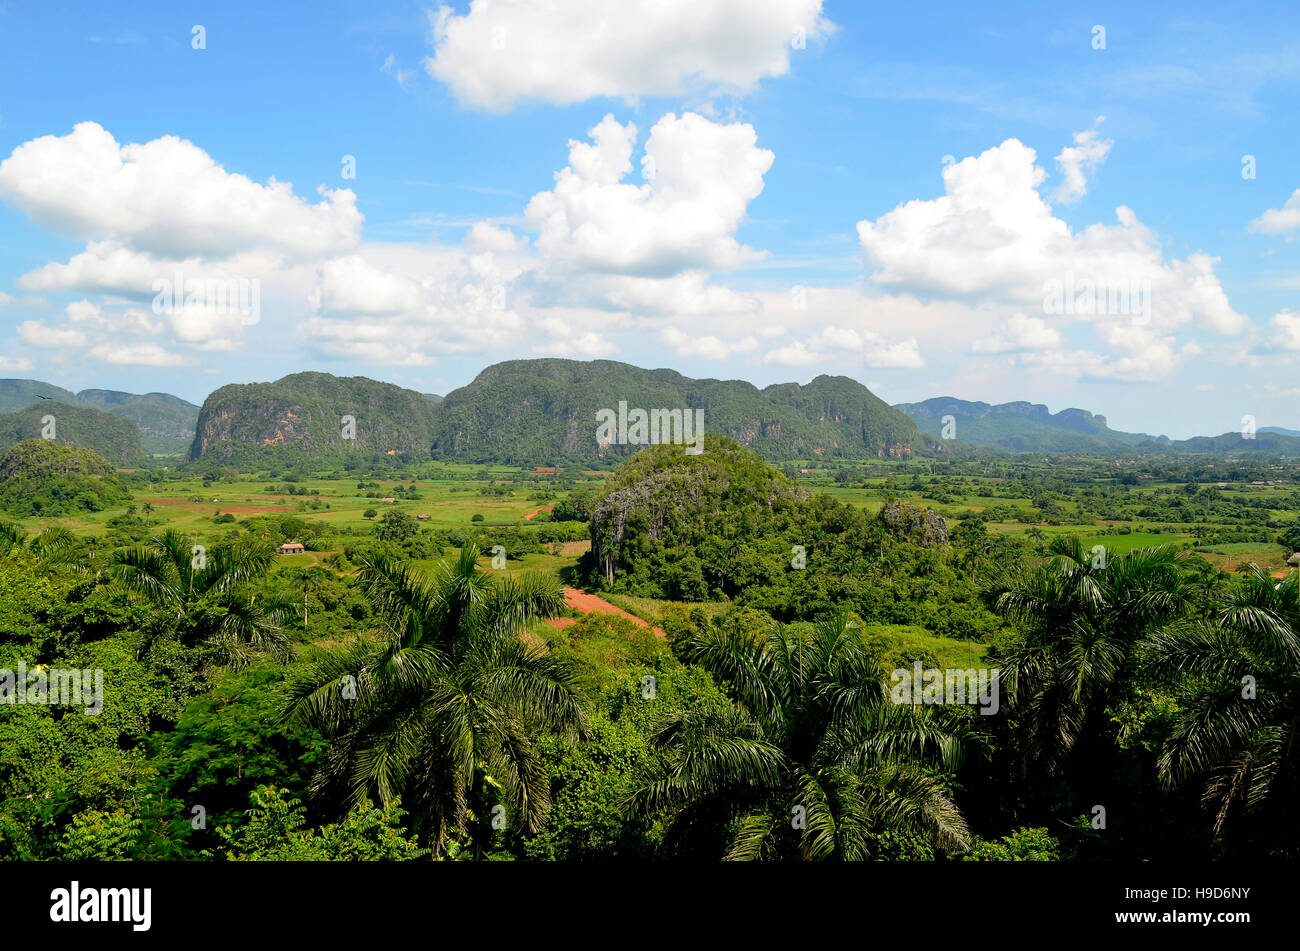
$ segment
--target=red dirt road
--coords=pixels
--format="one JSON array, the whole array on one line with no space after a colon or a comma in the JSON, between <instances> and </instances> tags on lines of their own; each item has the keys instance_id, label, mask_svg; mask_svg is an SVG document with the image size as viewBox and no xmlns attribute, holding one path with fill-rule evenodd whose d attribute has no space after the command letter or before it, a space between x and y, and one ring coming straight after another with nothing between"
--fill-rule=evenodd
<instances>
[{"instance_id":1,"label":"red dirt road","mask_svg":"<svg viewBox=\"0 0 1300 951\"><path fill-rule=\"evenodd\" d=\"M616 606L602 598L567 586L563 591L569 606L583 614L588 614L593 612L617 615L629 618L639 626L649 626L646 621ZM576 622L570 618L548 619L550 624L558 628L563 628ZM652 631L660 638L666 637L665 631L655 626Z\"/></svg>"}]
</instances>

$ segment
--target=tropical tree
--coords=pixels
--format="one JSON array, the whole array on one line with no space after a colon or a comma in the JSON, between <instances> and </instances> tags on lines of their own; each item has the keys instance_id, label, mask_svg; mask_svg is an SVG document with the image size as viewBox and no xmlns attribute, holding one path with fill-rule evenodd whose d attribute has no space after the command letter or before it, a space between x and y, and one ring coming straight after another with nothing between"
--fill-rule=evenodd
<instances>
[{"instance_id":1,"label":"tropical tree","mask_svg":"<svg viewBox=\"0 0 1300 951\"><path fill-rule=\"evenodd\" d=\"M66 568L79 573L87 573L89 560L78 545L75 536L67 529L61 526L51 526L29 539L21 526L11 522L0 521L0 557L10 556L18 552L27 552L35 558L38 569L47 571L59 567Z\"/></svg>"},{"instance_id":2,"label":"tropical tree","mask_svg":"<svg viewBox=\"0 0 1300 951\"><path fill-rule=\"evenodd\" d=\"M238 666L257 654L267 653L281 660L288 659L289 651L283 621L285 605L246 590L249 582L265 574L273 557L270 546L262 540L246 537L207 549L170 528L144 546L120 550L111 557L107 572L110 579L144 598L173 617L172 633L184 644L212 650L224 662Z\"/></svg>"},{"instance_id":3,"label":"tropical tree","mask_svg":"<svg viewBox=\"0 0 1300 951\"><path fill-rule=\"evenodd\" d=\"M1256 847L1293 857L1300 853L1300 827L1295 818L1300 805L1300 573L1292 572L1279 583L1254 564L1244 567L1242 580L1229 591L1212 616L1154 634L1145 652L1155 672L1179 679L1179 707L1173 728L1162 747L1159 763L1160 779L1170 790L1199 784L1204 805L1212 813L1214 834L1230 846Z\"/></svg>"},{"instance_id":4,"label":"tropical tree","mask_svg":"<svg viewBox=\"0 0 1300 951\"><path fill-rule=\"evenodd\" d=\"M1143 640L1183 616L1190 599L1190 589L1173 546L1150 547L1115 556L1085 547L1077 536L1054 539L1051 559L1029 572L1010 570L990 593L996 611L1021 626L1021 634L997 657L1020 730L1022 775L1036 768L1048 775L1057 773L1085 736L1102 753L1113 748L1116 728L1111 712L1130 698L1136 678L1136 651Z\"/></svg>"},{"instance_id":5,"label":"tropical tree","mask_svg":"<svg viewBox=\"0 0 1300 951\"><path fill-rule=\"evenodd\" d=\"M477 565L478 548L467 545L454 563L442 562L431 579L386 556L362 563L359 584L380 623L376 636L348 649L322 654L294 684L290 719L320 728L331 741L329 757L312 782L317 796L339 795L353 807L370 797L384 804L400 797L435 856L464 841L476 819L473 805L502 804L508 824L531 833L540 829L550 800L549 780L535 741L543 730L574 740L586 730L570 670L539 647L524 643L518 634L531 620L558 615L565 604L559 582L540 573L494 579Z\"/></svg>"},{"instance_id":6,"label":"tropical tree","mask_svg":"<svg viewBox=\"0 0 1300 951\"><path fill-rule=\"evenodd\" d=\"M684 656L706 670L730 692L729 704L686 709L657 722L651 740L659 755L630 798L630 808L642 815L666 820L665 848L687 854L720 854L731 859L864 859L872 857L877 834L899 831L927 836L937 848L960 850L970 842L966 826L946 787L946 776L957 768L974 735L960 710L895 703L888 697L874 658L844 615L802 631L774 624L766 633L708 627L683 644Z\"/></svg>"}]
</instances>

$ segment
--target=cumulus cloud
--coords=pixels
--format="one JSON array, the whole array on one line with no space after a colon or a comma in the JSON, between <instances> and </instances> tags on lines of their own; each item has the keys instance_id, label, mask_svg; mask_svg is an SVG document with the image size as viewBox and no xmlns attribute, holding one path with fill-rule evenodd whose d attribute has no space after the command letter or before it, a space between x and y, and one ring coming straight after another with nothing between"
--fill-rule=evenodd
<instances>
[{"instance_id":1,"label":"cumulus cloud","mask_svg":"<svg viewBox=\"0 0 1300 951\"><path fill-rule=\"evenodd\" d=\"M82 122L66 136L43 136L21 145L0 164L0 197L52 232L77 239L111 240L123 248L166 257L221 256L262 248L301 257L347 250L359 242L362 218L352 191L320 189L321 201L313 205L294 195L292 185L272 179L263 186L240 174L230 174L194 143L168 135L143 144L119 144L106 129L94 122Z\"/></svg>"},{"instance_id":2,"label":"cumulus cloud","mask_svg":"<svg viewBox=\"0 0 1300 951\"><path fill-rule=\"evenodd\" d=\"M1045 320L1016 313L1005 320L995 332L974 342L972 349L975 353L997 354L1033 350L1057 349L1062 346L1061 334L1057 329L1049 326Z\"/></svg>"},{"instance_id":3,"label":"cumulus cloud","mask_svg":"<svg viewBox=\"0 0 1300 951\"><path fill-rule=\"evenodd\" d=\"M762 364L786 367L801 367L821 363L827 359L825 354L811 350L801 341L795 340L788 345L770 350L762 356Z\"/></svg>"},{"instance_id":4,"label":"cumulus cloud","mask_svg":"<svg viewBox=\"0 0 1300 951\"><path fill-rule=\"evenodd\" d=\"M466 238L466 245L476 250L495 252L509 252L521 250L528 244L527 237L517 235L509 229L497 226L487 222L476 222L470 229Z\"/></svg>"},{"instance_id":5,"label":"cumulus cloud","mask_svg":"<svg viewBox=\"0 0 1300 951\"><path fill-rule=\"evenodd\" d=\"M525 211L526 220L540 233L535 244L544 260L577 269L649 277L668 277L687 270L731 268L760 258L761 254L739 244L733 236L751 202L763 189L763 177L775 158L771 151L757 147L754 127L744 123L718 124L690 111L680 117L670 112L652 128L641 164L644 184L623 183L622 179L631 171L637 127L631 123L622 126L609 114L590 131L591 142L570 141L570 164L556 175L555 189L534 195Z\"/></svg>"},{"instance_id":6,"label":"cumulus cloud","mask_svg":"<svg viewBox=\"0 0 1300 951\"><path fill-rule=\"evenodd\" d=\"M29 358L13 357L0 354L0 372L26 372L32 370L33 364Z\"/></svg>"},{"instance_id":7,"label":"cumulus cloud","mask_svg":"<svg viewBox=\"0 0 1300 951\"><path fill-rule=\"evenodd\" d=\"M105 363L120 365L137 365L161 367L174 367L194 365L196 360L166 351L163 347L153 343L119 345L106 344L91 348L90 356Z\"/></svg>"},{"instance_id":8,"label":"cumulus cloud","mask_svg":"<svg viewBox=\"0 0 1300 951\"><path fill-rule=\"evenodd\" d=\"M80 347L85 345L87 339L85 334L75 329L50 327L38 321L29 320L18 324L17 333L21 339L32 346L55 349Z\"/></svg>"},{"instance_id":9,"label":"cumulus cloud","mask_svg":"<svg viewBox=\"0 0 1300 951\"><path fill-rule=\"evenodd\" d=\"M753 335L747 335L733 342L728 342L713 334L702 334L686 333L676 327L670 326L662 329L660 337L679 357L709 360L724 360L734 355L754 353L758 346L758 341Z\"/></svg>"},{"instance_id":10,"label":"cumulus cloud","mask_svg":"<svg viewBox=\"0 0 1300 951\"><path fill-rule=\"evenodd\" d=\"M1275 315L1270 322L1271 333L1270 337L1273 348L1291 352L1300 352L1300 314L1284 309Z\"/></svg>"},{"instance_id":11,"label":"cumulus cloud","mask_svg":"<svg viewBox=\"0 0 1300 951\"><path fill-rule=\"evenodd\" d=\"M1300 189L1297 189L1280 209L1268 209L1249 223L1248 227L1251 232L1270 234L1283 234L1300 228Z\"/></svg>"},{"instance_id":12,"label":"cumulus cloud","mask_svg":"<svg viewBox=\"0 0 1300 951\"><path fill-rule=\"evenodd\" d=\"M1052 323L1090 322L1105 343L1130 348L1122 357L1096 359L1086 350L1073 355L1052 343L1045 324L1024 322L984 337L976 352L995 353L1024 349L1026 333L1035 338L1040 362L1049 359L1097 376L1134 378L1146 371L1154 378L1167 372L1181 351L1164 341L1168 333L1187 324L1226 334L1240 333L1249 323L1233 309L1213 269L1218 260L1198 251L1181 259L1165 259L1158 235L1141 223L1131 208L1117 208L1117 225L1094 224L1074 234L1038 193L1046 174L1035 163L1035 152L1014 138L998 146L944 169L945 194L937 199L909 201L877 219L860 221L857 232L876 284L926 298L950 298L993 309L1020 311L1036 306Z\"/></svg>"},{"instance_id":13,"label":"cumulus cloud","mask_svg":"<svg viewBox=\"0 0 1300 951\"><path fill-rule=\"evenodd\" d=\"M1074 134L1074 146L1066 147L1054 158L1062 174L1063 180L1054 193L1054 200L1062 204L1072 204L1077 202L1086 194L1088 175L1104 162L1113 144L1113 140L1101 139L1098 128L1105 116L1096 118L1093 128Z\"/></svg>"},{"instance_id":14,"label":"cumulus cloud","mask_svg":"<svg viewBox=\"0 0 1300 951\"><path fill-rule=\"evenodd\" d=\"M459 16L445 4L429 14L434 54L423 63L430 76L446 84L462 104L501 112L527 100L566 105L597 97L635 99L646 96L677 96L693 90L747 93L763 78L786 75L794 48L826 38L835 27L821 12L822 0L571 0L559 4L538 0L473 0L467 13Z\"/></svg>"}]
</instances>

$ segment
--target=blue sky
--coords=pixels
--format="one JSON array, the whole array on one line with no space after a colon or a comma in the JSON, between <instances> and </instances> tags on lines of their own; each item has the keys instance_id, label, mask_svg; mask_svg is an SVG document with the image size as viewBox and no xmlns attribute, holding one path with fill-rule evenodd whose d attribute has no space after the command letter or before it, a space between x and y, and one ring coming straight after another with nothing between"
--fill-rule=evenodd
<instances>
[{"instance_id":1,"label":"blue sky","mask_svg":"<svg viewBox=\"0 0 1300 951\"><path fill-rule=\"evenodd\" d=\"M1285 4L1085 5L867 5L805 0L573 0L549 16L538 2L498 0L494 4L332 3L260 5L0 3L0 376L40 378L65 386L169 391L198 402L215 387L315 368L446 393L497 360L540 356L601 357L765 384L831 373L856 377L892 403L945 395L996 402L1018 399L1103 412L1113 427L1181 436L1237 430L1243 418L1300 429L1300 251L1299 15ZM158 306L157 280L199 281L182 306ZM245 294L243 310L213 295L216 282ZM1069 286L1079 297L1064 309L1051 291Z\"/></svg>"}]
</instances>

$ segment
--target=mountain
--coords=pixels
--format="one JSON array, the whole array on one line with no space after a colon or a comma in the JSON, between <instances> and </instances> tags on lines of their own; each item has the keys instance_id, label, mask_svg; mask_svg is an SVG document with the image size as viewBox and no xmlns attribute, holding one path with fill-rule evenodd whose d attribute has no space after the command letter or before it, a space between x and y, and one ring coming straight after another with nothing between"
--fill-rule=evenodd
<instances>
[{"instance_id":1,"label":"mountain","mask_svg":"<svg viewBox=\"0 0 1300 951\"><path fill-rule=\"evenodd\" d=\"M938 396L918 403L899 404L895 407L913 420L922 433L941 437L945 416L953 416L956 440L980 446L992 446L1015 451L1070 452L1103 452L1123 448L1151 449L1171 446L1167 437L1117 431L1108 427L1105 417L1071 407L1053 415L1045 405L1020 401L994 405Z\"/></svg>"},{"instance_id":2,"label":"mountain","mask_svg":"<svg viewBox=\"0 0 1300 951\"><path fill-rule=\"evenodd\" d=\"M357 452L411 458L427 458L433 437L433 419L438 410L422 393L362 377L336 377L327 373L308 372L289 375L272 383L226 385L208 396L199 413L190 459L254 466L286 464L306 459L339 461ZM346 439L345 430L356 438Z\"/></svg>"},{"instance_id":3,"label":"mountain","mask_svg":"<svg viewBox=\"0 0 1300 951\"><path fill-rule=\"evenodd\" d=\"M136 423L144 436L192 439L200 408L180 398L165 393L151 393L140 395L116 391L88 389L75 394L80 404L101 409Z\"/></svg>"},{"instance_id":4,"label":"mountain","mask_svg":"<svg viewBox=\"0 0 1300 951\"><path fill-rule=\"evenodd\" d=\"M7 379L0 381L0 412L12 412L42 401L38 396L49 396L65 404L99 409L135 423L139 429L145 450L156 453L184 454L192 443L200 407L174 396L162 393L136 394L111 390L87 389L75 394L63 388L37 380Z\"/></svg>"},{"instance_id":5,"label":"mountain","mask_svg":"<svg viewBox=\"0 0 1300 951\"><path fill-rule=\"evenodd\" d=\"M1271 427L1258 430L1254 439L1244 439L1240 431L1230 432L1211 437L1207 436L1195 437L1175 442L1172 447L1177 451L1191 452L1232 453L1241 452L1275 454L1300 458L1300 436L1287 434L1283 431Z\"/></svg>"},{"instance_id":6,"label":"mountain","mask_svg":"<svg viewBox=\"0 0 1300 951\"><path fill-rule=\"evenodd\" d=\"M38 438L19 442L0 455L0 509L14 515L58 515L86 511L100 511L109 506L130 500L131 495L108 461L91 449L61 445L52 441Z\"/></svg>"},{"instance_id":7,"label":"mountain","mask_svg":"<svg viewBox=\"0 0 1300 951\"><path fill-rule=\"evenodd\" d=\"M1263 433L1270 433L1293 437L1300 437L1300 430L1295 430L1274 426L1260 427L1256 432Z\"/></svg>"},{"instance_id":8,"label":"mountain","mask_svg":"<svg viewBox=\"0 0 1300 951\"><path fill-rule=\"evenodd\" d=\"M0 379L0 413L10 413L41 401L39 396L46 396L67 404L75 404L77 400L75 394L63 388L36 380L18 379Z\"/></svg>"},{"instance_id":9,"label":"mountain","mask_svg":"<svg viewBox=\"0 0 1300 951\"><path fill-rule=\"evenodd\" d=\"M821 375L806 385L780 384L761 389L741 380L692 379L668 369L650 370L608 360L586 362L560 359L506 361L485 368L473 382L446 395L435 417L434 458L484 463L495 462L533 466L565 462L608 465L637 451L641 445L614 443L603 447L597 437L598 410L617 413L622 402L627 410L703 410L704 431L726 436L772 460L885 457L906 458L925 444L913 423L854 380Z\"/></svg>"},{"instance_id":10,"label":"mountain","mask_svg":"<svg viewBox=\"0 0 1300 951\"><path fill-rule=\"evenodd\" d=\"M93 450L117 466L134 467L147 465L148 461L142 449L140 434L136 425L128 420L94 408L66 403L56 400L40 400L16 412L0 413L0 451L25 440L44 439L49 433L50 441L58 445L84 447Z\"/></svg>"}]
</instances>

